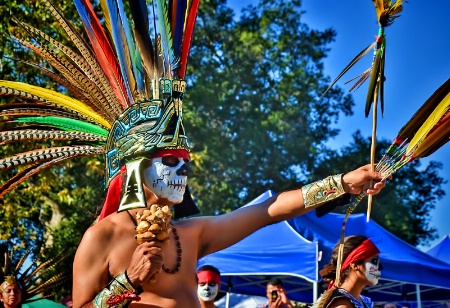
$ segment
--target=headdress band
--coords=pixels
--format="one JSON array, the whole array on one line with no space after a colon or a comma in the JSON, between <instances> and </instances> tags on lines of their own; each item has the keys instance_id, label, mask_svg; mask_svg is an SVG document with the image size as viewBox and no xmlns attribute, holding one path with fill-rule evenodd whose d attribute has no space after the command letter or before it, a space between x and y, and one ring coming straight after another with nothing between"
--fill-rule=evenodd
<instances>
[{"instance_id":1,"label":"headdress band","mask_svg":"<svg viewBox=\"0 0 450 308\"><path fill-rule=\"evenodd\" d=\"M198 283L202 283L213 282L219 285L220 283L220 275L212 271L208 270L204 270L197 273L198 281Z\"/></svg>"}]
</instances>

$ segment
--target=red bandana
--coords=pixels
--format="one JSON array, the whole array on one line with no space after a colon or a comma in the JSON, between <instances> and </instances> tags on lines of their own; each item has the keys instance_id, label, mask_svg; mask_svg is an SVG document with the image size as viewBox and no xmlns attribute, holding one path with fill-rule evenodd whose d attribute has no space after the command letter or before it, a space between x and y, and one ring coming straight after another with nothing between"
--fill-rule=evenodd
<instances>
[{"instance_id":1,"label":"red bandana","mask_svg":"<svg viewBox=\"0 0 450 308\"><path fill-rule=\"evenodd\" d=\"M213 282L217 284L218 286L220 283L220 275L212 271L206 270L198 273L197 272L198 283L204 283Z\"/></svg>"},{"instance_id":2,"label":"red bandana","mask_svg":"<svg viewBox=\"0 0 450 308\"><path fill-rule=\"evenodd\" d=\"M364 242L352 251L350 253L346 258L342 265L341 272L345 271L350 265L351 263L355 263L355 262L364 260L379 254L379 250L370 239L366 239Z\"/></svg>"}]
</instances>

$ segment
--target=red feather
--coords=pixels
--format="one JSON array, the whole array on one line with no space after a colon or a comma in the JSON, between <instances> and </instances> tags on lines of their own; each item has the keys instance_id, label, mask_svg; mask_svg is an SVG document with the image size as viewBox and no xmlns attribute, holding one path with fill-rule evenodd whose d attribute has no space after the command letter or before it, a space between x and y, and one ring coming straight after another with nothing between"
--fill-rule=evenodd
<instances>
[{"instance_id":1,"label":"red feather","mask_svg":"<svg viewBox=\"0 0 450 308\"><path fill-rule=\"evenodd\" d=\"M181 52L181 56L179 72L179 76L182 80L184 77L186 72L187 60L190 48L196 19L200 0L193 0L188 16L187 23L183 40Z\"/></svg>"}]
</instances>

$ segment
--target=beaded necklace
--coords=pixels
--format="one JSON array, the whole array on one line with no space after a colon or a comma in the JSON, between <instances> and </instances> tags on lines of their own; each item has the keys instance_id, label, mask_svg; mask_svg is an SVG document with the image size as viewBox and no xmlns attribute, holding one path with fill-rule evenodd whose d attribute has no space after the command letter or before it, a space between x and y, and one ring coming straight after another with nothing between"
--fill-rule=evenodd
<instances>
[{"instance_id":1,"label":"beaded necklace","mask_svg":"<svg viewBox=\"0 0 450 308\"><path fill-rule=\"evenodd\" d=\"M166 273L170 274L174 274L176 273L180 270L181 266L182 254L181 244L179 238L179 236L176 229L173 225L171 225L175 240L176 240L176 244L177 260L175 267L176 268L171 269L167 268L163 263L162 268ZM134 218L128 210L127 212L131 220L136 227L138 225L137 224Z\"/></svg>"}]
</instances>

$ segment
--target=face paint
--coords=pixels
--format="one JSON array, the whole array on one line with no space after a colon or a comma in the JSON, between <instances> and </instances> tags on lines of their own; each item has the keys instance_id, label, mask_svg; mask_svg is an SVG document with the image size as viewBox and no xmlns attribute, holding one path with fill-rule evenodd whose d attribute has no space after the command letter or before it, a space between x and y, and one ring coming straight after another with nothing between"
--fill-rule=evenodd
<instances>
[{"instance_id":1,"label":"face paint","mask_svg":"<svg viewBox=\"0 0 450 308\"><path fill-rule=\"evenodd\" d=\"M209 282L207 283L199 283L197 292L199 297L204 301L206 302L211 301L213 301L217 295L219 290L219 285L213 282Z\"/></svg>"},{"instance_id":2,"label":"face paint","mask_svg":"<svg viewBox=\"0 0 450 308\"><path fill-rule=\"evenodd\" d=\"M366 276L366 277L371 284L372 285L376 285L381 275L379 268L380 263L379 258L378 256L377 256L370 259L365 262Z\"/></svg>"},{"instance_id":3,"label":"face paint","mask_svg":"<svg viewBox=\"0 0 450 308\"><path fill-rule=\"evenodd\" d=\"M151 166L144 170L144 182L151 192L153 192L157 197L166 199L175 204L180 203L183 199L184 194L187 181L187 167L185 161L181 158L177 158L173 156L161 157L151 159Z\"/></svg>"}]
</instances>

